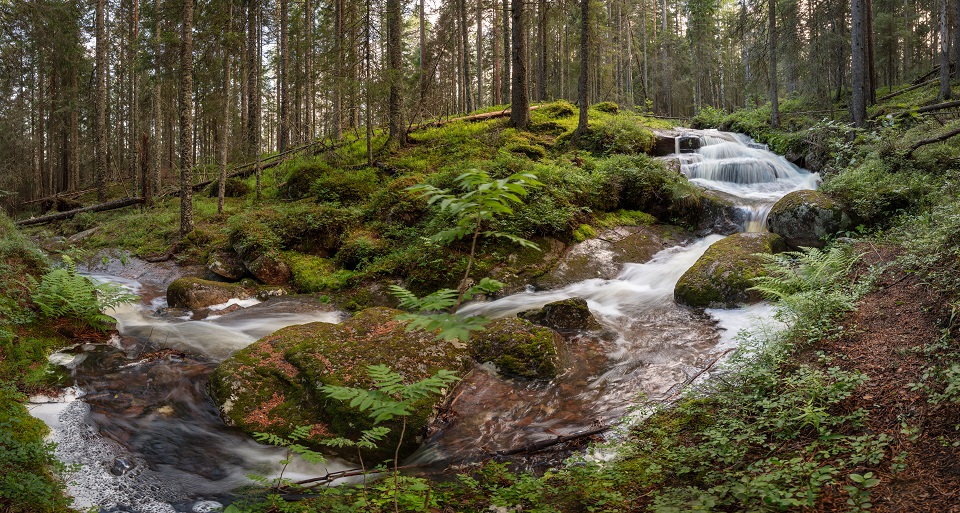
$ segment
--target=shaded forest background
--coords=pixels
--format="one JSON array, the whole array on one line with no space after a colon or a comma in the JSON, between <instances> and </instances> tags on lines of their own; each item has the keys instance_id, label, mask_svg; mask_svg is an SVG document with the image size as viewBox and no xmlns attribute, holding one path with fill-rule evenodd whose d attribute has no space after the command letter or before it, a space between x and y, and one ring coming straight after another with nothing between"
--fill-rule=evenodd
<instances>
[{"instance_id":1,"label":"shaded forest background","mask_svg":"<svg viewBox=\"0 0 960 513\"><path fill-rule=\"evenodd\" d=\"M708 105L726 110L761 105L773 99L802 102L806 109L863 122L852 105L872 102L880 89L911 81L933 81L955 69L960 51L960 0L664 0L429 0L425 3L400 0L198 0L94 0L80 3L57 0L0 0L0 190L8 213L30 206L34 199L97 187L102 201L112 183L115 195L137 196L146 181L154 192L174 187L178 178L189 183L217 177L220 166L243 164L314 141L328 145L389 130L388 144L403 144L405 129L425 121L474 111L503 109L515 92L520 74L529 100L576 99L582 61L587 63L587 101L614 101L624 107L664 117L690 117ZM580 44L585 12L590 43ZM370 147L370 162L382 148Z\"/></svg>"}]
</instances>

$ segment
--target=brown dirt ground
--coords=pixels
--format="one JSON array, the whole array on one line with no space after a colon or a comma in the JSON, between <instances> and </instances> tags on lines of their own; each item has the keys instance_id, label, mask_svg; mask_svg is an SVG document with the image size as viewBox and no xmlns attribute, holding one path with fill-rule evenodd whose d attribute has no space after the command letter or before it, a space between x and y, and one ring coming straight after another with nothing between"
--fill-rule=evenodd
<instances>
[{"instance_id":1,"label":"brown dirt ground","mask_svg":"<svg viewBox=\"0 0 960 513\"><path fill-rule=\"evenodd\" d=\"M863 468L862 472L872 471L881 481L871 492L872 512L960 512L960 446L960 405L952 403L932 405L922 390L912 391L910 384L920 382L925 369L936 361L937 354L928 355L917 349L939 341L949 323L950 311L948 303L914 275L893 266L880 276L873 291L863 298L857 310L846 315L842 321L843 335L822 341L813 348L833 357L831 364L847 370L858 369L870 378L843 406L851 411L862 408L869 412L865 433L884 433L892 438L886 458L874 468ZM849 511L848 494L836 487L825 492L817 509L821 511ZM893 261L896 255L894 249L869 246L863 261L867 265ZM907 454L902 469L894 471L892 457L902 453ZM950 351L958 350L956 336L950 336Z\"/></svg>"}]
</instances>

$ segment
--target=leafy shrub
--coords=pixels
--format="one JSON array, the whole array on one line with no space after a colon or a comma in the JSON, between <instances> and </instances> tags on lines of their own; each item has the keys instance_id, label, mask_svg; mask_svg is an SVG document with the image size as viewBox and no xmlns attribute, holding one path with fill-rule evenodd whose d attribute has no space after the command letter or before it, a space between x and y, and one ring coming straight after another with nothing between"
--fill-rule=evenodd
<instances>
[{"instance_id":1,"label":"leafy shrub","mask_svg":"<svg viewBox=\"0 0 960 513\"><path fill-rule=\"evenodd\" d=\"M645 155L635 156L614 156L599 162L594 175L597 184L594 202L594 210L609 211L619 209L644 211L659 218L668 217L688 217L699 203L700 194L698 189L689 183L685 177L666 168L659 162Z\"/></svg>"},{"instance_id":2,"label":"leafy shrub","mask_svg":"<svg viewBox=\"0 0 960 513\"><path fill-rule=\"evenodd\" d=\"M338 265L349 270L359 270L365 267L384 254L386 250L383 243L377 235L368 231L362 231L351 234L340 247L336 254L335 259Z\"/></svg>"},{"instance_id":3,"label":"leafy shrub","mask_svg":"<svg viewBox=\"0 0 960 513\"><path fill-rule=\"evenodd\" d=\"M902 171L898 173L894 168L894 160L887 158L871 157L827 179L821 188L825 192L840 198L859 216L865 221L877 224L883 223L899 211L913 209L933 190L931 186L934 182L922 173Z\"/></svg>"},{"instance_id":4,"label":"leafy shrub","mask_svg":"<svg viewBox=\"0 0 960 513\"><path fill-rule=\"evenodd\" d=\"M283 198L290 199L300 199L306 197L310 194L311 187L315 181L333 170L327 163L318 158L310 158L296 160L286 166L286 178L282 184L278 187L278 195Z\"/></svg>"},{"instance_id":5,"label":"leafy shrub","mask_svg":"<svg viewBox=\"0 0 960 513\"><path fill-rule=\"evenodd\" d=\"M636 155L648 152L653 147L655 140L653 133L641 125L631 116L618 116L592 122L588 130L579 143L581 147L599 155L623 154Z\"/></svg>"}]
</instances>

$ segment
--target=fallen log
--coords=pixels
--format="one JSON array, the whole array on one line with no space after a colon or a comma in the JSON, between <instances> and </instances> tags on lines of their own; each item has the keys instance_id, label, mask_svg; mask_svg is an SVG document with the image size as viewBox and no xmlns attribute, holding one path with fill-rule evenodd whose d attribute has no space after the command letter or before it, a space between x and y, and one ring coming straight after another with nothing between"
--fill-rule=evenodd
<instances>
[{"instance_id":1,"label":"fallen log","mask_svg":"<svg viewBox=\"0 0 960 513\"><path fill-rule=\"evenodd\" d=\"M908 157L912 156L913 152L923 146L944 141L960 134L960 127L935 137L921 140L912 145L906 155Z\"/></svg>"},{"instance_id":2,"label":"fallen log","mask_svg":"<svg viewBox=\"0 0 960 513\"><path fill-rule=\"evenodd\" d=\"M921 114L921 113L932 112L951 108L960 107L960 100L954 101L931 105L920 108L916 110L916 113Z\"/></svg>"},{"instance_id":3,"label":"fallen log","mask_svg":"<svg viewBox=\"0 0 960 513\"><path fill-rule=\"evenodd\" d=\"M878 102L884 101L888 99L893 98L902 94L939 81L939 77L938 77L916 84L900 90L892 92L877 99Z\"/></svg>"},{"instance_id":4,"label":"fallen log","mask_svg":"<svg viewBox=\"0 0 960 513\"><path fill-rule=\"evenodd\" d=\"M79 213L88 212L98 212L112 210L138 204L142 204L145 200L142 198L126 198L108 202L54 214L20 220L14 223L18 226L26 226L49 223L49 222L72 218Z\"/></svg>"},{"instance_id":5,"label":"fallen log","mask_svg":"<svg viewBox=\"0 0 960 513\"><path fill-rule=\"evenodd\" d=\"M439 119L435 121L430 121L411 126L408 130L408 133L414 131L429 127L439 127L453 122L464 121L473 122L505 117L509 117L512 113L512 109L508 108L503 110L453 118L445 119L447 120ZM541 106L538 105L530 107L530 111L536 110Z\"/></svg>"},{"instance_id":6,"label":"fallen log","mask_svg":"<svg viewBox=\"0 0 960 513\"><path fill-rule=\"evenodd\" d=\"M31 200L25 201L20 202L20 205L26 205L40 202L53 199L60 198L69 198L82 195L86 193L95 191L97 188L88 188L88 189L77 191L59 193L55 195L48 196Z\"/></svg>"}]
</instances>

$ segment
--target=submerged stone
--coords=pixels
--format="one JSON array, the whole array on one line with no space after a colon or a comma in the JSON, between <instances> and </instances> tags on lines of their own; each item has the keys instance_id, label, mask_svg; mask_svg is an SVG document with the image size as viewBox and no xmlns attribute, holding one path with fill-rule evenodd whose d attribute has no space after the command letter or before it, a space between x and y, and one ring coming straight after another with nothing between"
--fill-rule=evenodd
<instances>
[{"instance_id":1,"label":"submerged stone","mask_svg":"<svg viewBox=\"0 0 960 513\"><path fill-rule=\"evenodd\" d=\"M768 233L738 233L722 239L710 246L704 254L680 279L675 287L674 296L677 303L693 307L735 307L743 304L756 302L762 299L759 292L749 290L753 285L752 279L764 273L763 260L756 254L763 253L771 254L785 250L783 239L776 234Z\"/></svg>"},{"instance_id":2,"label":"submerged stone","mask_svg":"<svg viewBox=\"0 0 960 513\"><path fill-rule=\"evenodd\" d=\"M772 208L767 220L768 230L781 236L790 248L811 247L820 248L824 247L826 238L853 227L855 222L852 216L836 201L819 191L801 190L789 193L779 200Z\"/></svg>"},{"instance_id":3,"label":"submerged stone","mask_svg":"<svg viewBox=\"0 0 960 513\"><path fill-rule=\"evenodd\" d=\"M171 308L184 308L193 310L224 303L232 299L245 299L250 297L249 291L241 285L210 281L197 278L180 278L171 283L167 290L167 302Z\"/></svg>"}]
</instances>

